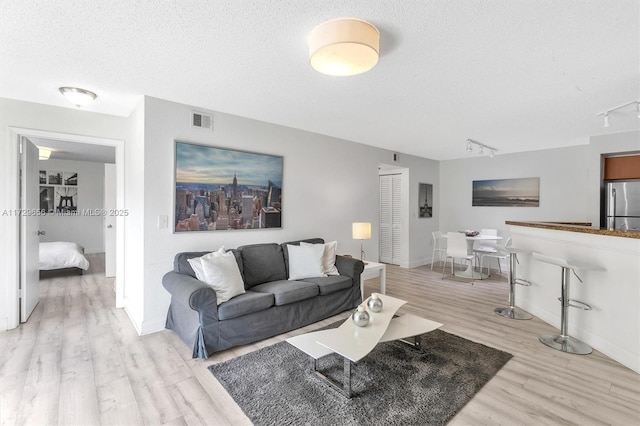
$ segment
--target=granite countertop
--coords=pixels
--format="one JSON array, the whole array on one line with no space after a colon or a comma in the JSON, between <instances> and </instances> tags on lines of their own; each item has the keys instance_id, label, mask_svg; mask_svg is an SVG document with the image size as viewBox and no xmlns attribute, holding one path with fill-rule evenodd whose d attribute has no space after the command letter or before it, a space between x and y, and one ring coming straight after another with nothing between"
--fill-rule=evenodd
<instances>
[{"instance_id":1,"label":"granite countertop","mask_svg":"<svg viewBox=\"0 0 640 426\"><path fill-rule=\"evenodd\" d=\"M609 230L605 228L595 228L591 226L591 223L585 222L530 222L506 221L506 225L512 225L547 229L564 231L586 233L598 235L603 235L619 237L640 239L640 231L631 231Z\"/></svg>"}]
</instances>

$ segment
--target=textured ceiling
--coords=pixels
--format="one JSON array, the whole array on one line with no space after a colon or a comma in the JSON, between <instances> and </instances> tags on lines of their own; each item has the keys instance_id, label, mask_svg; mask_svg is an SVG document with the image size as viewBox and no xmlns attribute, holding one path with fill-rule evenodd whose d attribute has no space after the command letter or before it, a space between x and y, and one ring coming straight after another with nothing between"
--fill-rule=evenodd
<instances>
[{"instance_id":1,"label":"textured ceiling","mask_svg":"<svg viewBox=\"0 0 640 426\"><path fill-rule=\"evenodd\" d=\"M190 0L178 1L0 0L0 96L72 108L56 89L60 86L78 86L94 91L100 97L85 110L128 116L142 94L288 126L438 160L467 157L465 141L468 137L498 148L500 154L588 143L588 136L639 129L639 121L632 106L612 114L611 127L603 128L597 113L640 97L640 3L636 0L394 0L333 0L313 1L291 0ZM381 59L372 71L355 77L329 77L314 72L308 64L307 35L314 26L328 19L348 16L369 20L381 31Z\"/></svg>"}]
</instances>

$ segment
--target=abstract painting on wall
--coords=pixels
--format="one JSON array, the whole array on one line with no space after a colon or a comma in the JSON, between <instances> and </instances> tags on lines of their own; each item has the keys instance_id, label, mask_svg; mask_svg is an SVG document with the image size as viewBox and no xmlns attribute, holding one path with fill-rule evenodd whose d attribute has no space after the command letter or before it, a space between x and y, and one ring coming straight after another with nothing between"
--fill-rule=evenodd
<instances>
[{"instance_id":1,"label":"abstract painting on wall","mask_svg":"<svg viewBox=\"0 0 640 426\"><path fill-rule=\"evenodd\" d=\"M273 228L281 228L283 164L283 157L176 141L175 148L175 165L174 232L205 231Z\"/></svg>"},{"instance_id":2,"label":"abstract painting on wall","mask_svg":"<svg viewBox=\"0 0 640 426\"><path fill-rule=\"evenodd\" d=\"M507 179L487 180L473 181L472 202L472 206L514 207L539 207L539 202L540 178L517 178L515 179Z\"/></svg>"}]
</instances>

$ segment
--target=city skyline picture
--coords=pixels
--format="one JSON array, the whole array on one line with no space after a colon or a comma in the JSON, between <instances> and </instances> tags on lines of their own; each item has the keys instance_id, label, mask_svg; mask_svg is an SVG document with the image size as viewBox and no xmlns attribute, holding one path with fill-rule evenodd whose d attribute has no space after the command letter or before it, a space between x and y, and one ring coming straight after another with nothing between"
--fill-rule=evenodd
<instances>
[{"instance_id":1,"label":"city skyline picture","mask_svg":"<svg viewBox=\"0 0 640 426\"><path fill-rule=\"evenodd\" d=\"M274 228L281 228L283 163L283 157L176 141L175 146L175 193L174 232L213 231L228 230Z\"/></svg>"}]
</instances>

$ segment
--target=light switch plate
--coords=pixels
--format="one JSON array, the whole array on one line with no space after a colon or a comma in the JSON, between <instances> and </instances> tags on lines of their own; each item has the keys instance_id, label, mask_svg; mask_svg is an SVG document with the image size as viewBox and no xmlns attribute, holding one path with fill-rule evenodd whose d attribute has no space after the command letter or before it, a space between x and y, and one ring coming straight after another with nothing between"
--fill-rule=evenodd
<instances>
[{"instance_id":1,"label":"light switch plate","mask_svg":"<svg viewBox=\"0 0 640 426\"><path fill-rule=\"evenodd\" d=\"M158 215L158 229L163 229L168 227L168 216L166 215Z\"/></svg>"}]
</instances>

